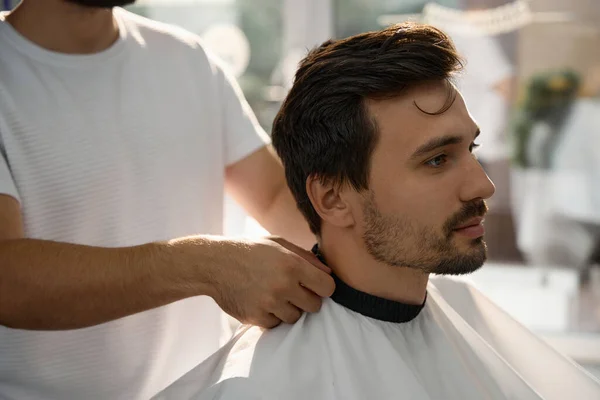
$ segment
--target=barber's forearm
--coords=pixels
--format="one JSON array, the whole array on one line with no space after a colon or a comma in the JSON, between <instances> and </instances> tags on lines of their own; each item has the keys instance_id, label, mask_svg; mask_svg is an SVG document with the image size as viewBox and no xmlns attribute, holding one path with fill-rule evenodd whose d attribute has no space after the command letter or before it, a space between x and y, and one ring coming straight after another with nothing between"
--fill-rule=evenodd
<instances>
[{"instance_id":1,"label":"barber's forearm","mask_svg":"<svg viewBox=\"0 0 600 400\"><path fill-rule=\"evenodd\" d=\"M0 241L0 325L21 329L42 330L57 330L81 328L105 322L167 304L194 295L204 294L209 290L196 275L191 279L192 272L173 264L177 257L169 253L174 251L170 245L158 243L125 248L103 248L29 239Z\"/></svg>"},{"instance_id":2,"label":"barber's forearm","mask_svg":"<svg viewBox=\"0 0 600 400\"><path fill-rule=\"evenodd\" d=\"M271 234L281 236L297 245L306 249L310 249L314 244L316 239L314 234L310 230L308 224L296 205L295 200L287 185L280 190L268 209L260 219L259 221Z\"/></svg>"}]
</instances>

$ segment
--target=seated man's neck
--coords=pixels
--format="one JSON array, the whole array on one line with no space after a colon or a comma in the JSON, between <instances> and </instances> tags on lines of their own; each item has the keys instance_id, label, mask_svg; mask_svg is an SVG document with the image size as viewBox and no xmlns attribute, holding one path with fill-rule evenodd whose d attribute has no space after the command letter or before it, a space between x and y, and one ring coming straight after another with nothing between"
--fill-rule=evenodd
<instances>
[{"instance_id":1,"label":"seated man's neck","mask_svg":"<svg viewBox=\"0 0 600 400\"><path fill-rule=\"evenodd\" d=\"M328 265L339 278L348 285L357 290L379 297L408 304L422 304L425 299L429 274L413 268L393 266L377 261L369 254L362 241L355 240L351 237L340 234L329 235L325 234L319 240L319 248Z\"/></svg>"}]
</instances>

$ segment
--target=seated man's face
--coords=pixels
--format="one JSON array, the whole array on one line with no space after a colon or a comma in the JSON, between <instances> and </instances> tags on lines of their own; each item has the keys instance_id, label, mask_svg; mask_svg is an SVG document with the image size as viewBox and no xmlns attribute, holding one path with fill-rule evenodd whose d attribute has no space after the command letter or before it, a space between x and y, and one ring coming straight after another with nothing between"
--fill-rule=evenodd
<instances>
[{"instance_id":1,"label":"seated man's face","mask_svg":"<svg viewBox=\"0 0 600 400\"><path fill-rule=\"evenodd\" d=\"M486 259L486 248L479 219L488 211L483 200L492 196L495 189L472 152L479 129L469 114L460 93L452 92L457 97L451 107L440 115L429 115L423 111L435 113L447 103L450 87L444 83L432 83L411 90L394 99L367 101L367 108L378 125L379 137L372 156L370 173L369 190L359 193L353 198L361 212L357 229L372 257L389 265L417 268L429 273L444 274L460 274L472 272L480 267ZM474 224L472 228L462 229L457 228Z\"/></svg>"}]
</instances>

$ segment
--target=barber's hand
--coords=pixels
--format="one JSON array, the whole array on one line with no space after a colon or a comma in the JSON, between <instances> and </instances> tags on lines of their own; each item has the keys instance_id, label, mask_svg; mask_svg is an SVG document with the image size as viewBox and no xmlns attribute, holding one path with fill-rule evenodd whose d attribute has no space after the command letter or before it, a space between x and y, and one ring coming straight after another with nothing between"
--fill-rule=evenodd
<instances>
[{"instance_id":1,"label":"barber's hand","mask_svg":"<svg viewBox=\"0 0 600 400\"><path fill-rule=\"evenodd\" d=\"M331 296L336 286L330 274L331 270L320 262L311 252L302 249L277 236L255 241L229 241L230 263L219 268L214 281L216 291L215 300L223 310L241 322L271 328L283 322L292 324L297 321L304 312L316 312L320 309L322 298Z\"/></svg>"}]
</instances>

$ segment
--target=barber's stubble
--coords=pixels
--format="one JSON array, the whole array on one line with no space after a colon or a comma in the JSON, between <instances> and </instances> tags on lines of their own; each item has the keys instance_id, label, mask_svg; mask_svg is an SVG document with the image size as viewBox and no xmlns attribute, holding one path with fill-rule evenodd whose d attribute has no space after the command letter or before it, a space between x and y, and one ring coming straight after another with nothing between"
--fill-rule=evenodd
<instances>
[{"instance_id":1,"label":"barber's stubble","mask_svg":"<svg viewBox=\"0 0 600 400\"><path fill-rule=\"evenodd\" d=\"M136 2L136 0L66 0L67 2L83 6L94 8L104 8L123 7L127 5L130 5Z\"/></svg>"}]
</instances>

